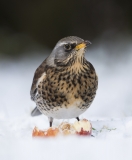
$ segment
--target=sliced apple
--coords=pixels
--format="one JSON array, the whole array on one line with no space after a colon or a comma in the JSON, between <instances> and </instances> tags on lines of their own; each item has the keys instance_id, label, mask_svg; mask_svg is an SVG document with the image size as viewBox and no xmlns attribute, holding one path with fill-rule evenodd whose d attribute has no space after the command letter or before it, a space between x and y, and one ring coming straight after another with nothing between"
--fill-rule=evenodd
<instances>
[{"instance_id":1,"label":"sliced apple","mask_svg":"<svg viewBox=\"0 0 132 160\"><path fill-rule=\"evenodd\" d=\"M73 125L67 122L63 122L59 125L58 129L59 127L60 132L64 134L65 135L74 134L75 132Z\"/></svg>"},{"instance_id":2,"label":"sliced apple","mask_svg":"<svg viewBox=\"0 0 132 160\"><path fill-rule=\"evenodd\" d=\"M49 128L49 129L44 131L40 130L36 127L33 129L32 136L35 137L48 137L55 136L59 133L59 129L57 128Z\"/></svg>"},{"instance_id":3,"label":"sliced apple","mask_svg":"<svg viewBox=\"0 0 132 160\"><path fill-rule=\"evenodd\" d=\"M82 135L91 135L92 131L92 126L90 122L86 119L83 119L79 121L75 121L73 125L74 128L77 134Z\"/></svg>"}]
</instances>

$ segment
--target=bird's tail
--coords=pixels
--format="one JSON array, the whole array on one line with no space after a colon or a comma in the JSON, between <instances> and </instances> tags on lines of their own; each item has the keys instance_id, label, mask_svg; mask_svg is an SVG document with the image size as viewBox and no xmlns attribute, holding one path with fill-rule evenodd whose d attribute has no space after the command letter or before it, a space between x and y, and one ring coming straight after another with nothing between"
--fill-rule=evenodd
<instances>
[{"instance_id":1,"label":"bird's tail","mask_svg":"<svg viewBox=\"0 0 132 160\"><path fill-rule=\"evenodd\" d=\"M32 116L34 116L32 117L37 116L43 114L36 108L38 107L36 107L32 110L31 115Z\"/></svg>"}]
</instances>

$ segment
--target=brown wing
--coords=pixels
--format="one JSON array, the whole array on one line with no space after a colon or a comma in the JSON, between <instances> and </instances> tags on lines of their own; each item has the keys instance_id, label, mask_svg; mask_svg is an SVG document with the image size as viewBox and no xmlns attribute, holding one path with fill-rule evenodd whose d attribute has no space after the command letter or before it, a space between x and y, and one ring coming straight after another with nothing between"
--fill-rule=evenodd
<instances>
[{"instance_id":1,"label":"brown wing","mask_svg":"<svg viewBox=\"0 0 132 160\"><path fill-rule=\"evenodd\" d=\"M34 75L32 84L30 92L31 98L33 100L34 100L36 92L37 92L37 88L36 85L38 81L38 80L45 71L46 65L46 60L44 60L41 65L37 68Z\"/></svg>"}]
</instances>

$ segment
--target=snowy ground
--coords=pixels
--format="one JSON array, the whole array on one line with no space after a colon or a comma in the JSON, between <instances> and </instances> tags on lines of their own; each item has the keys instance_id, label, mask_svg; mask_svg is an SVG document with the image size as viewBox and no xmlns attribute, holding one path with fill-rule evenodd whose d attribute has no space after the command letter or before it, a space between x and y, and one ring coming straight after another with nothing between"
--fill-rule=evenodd
<instances>
[{"instance_id":1,"label":"snowy ground","mask_svg":"<svg viewBox=\"0 0 132 160\"><path fill-rule=\"evenodd\" d=\"M132 84L132 53L132 49L130 45L124 55L119 57L115 55L107 57L107 50L98 47L98 50L91 50L89 55L87 53L87 59L92 62L96 69L99 77L99 88L95 100L90 108L82 115L79 117L89 119L95 129L93 132L94 137L80 137L76 136L51 138L47 139L33 139L31 135L34 126L44 129L48 127L48 122L47 117L43 116L35 117L34 118L30 116L30 112L36 106L30 99L29 93L33 75L36 68L42 61L45 57L39 55L33 58L30 57L21 59L16 61L0 60L0 132L0 160L27 160L31 159L33 160L40 159L52 160L50 159L65 160L74 159L78 160L82 159L99 160L132 160ZM57 126L62 120L54 120L54 126ZM70 122L75 121L73 118Z\"/></svg>"}]
</instances>

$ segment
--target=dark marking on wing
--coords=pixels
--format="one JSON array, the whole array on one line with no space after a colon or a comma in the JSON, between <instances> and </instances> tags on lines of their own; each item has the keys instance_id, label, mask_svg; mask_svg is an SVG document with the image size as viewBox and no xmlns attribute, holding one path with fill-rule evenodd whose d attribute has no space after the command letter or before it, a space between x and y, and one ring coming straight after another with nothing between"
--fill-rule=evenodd
<instances>
[{"instance_id":1,"label":"dark marking on wing","mask_svg":"<svg viewBox=\"0 0 132 160\"><path fill-rule=\"evenodd\" d=\"M34 75L32 84L30 92L31 98L33 101L35 97L35 95L37 91L36 85L38 80L41 76L46 70L46 60L44 60L41 65L37 68Z\"/></svg>"}]
</instances>

